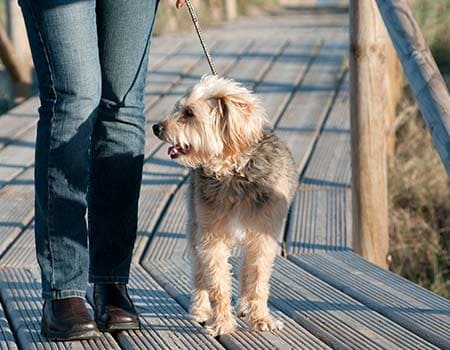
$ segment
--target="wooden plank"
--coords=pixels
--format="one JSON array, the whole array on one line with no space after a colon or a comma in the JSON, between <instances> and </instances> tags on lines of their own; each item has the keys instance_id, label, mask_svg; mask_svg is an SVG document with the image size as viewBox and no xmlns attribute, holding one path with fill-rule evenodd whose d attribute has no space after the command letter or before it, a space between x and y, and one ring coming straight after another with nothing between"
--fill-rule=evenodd
<instances>
[{"instance_id":1,"label":"wooden plank","mask_svg":"<svg viewBox=\"0 0 450 350\"><path fill-rule=\"evenodd\" d=\"M275 61L261 83L256 87L255 92L261 100L267 114L268 120L272 126L277 122L294 92L301 82L320 44L318 41L311 41L303 42L299 41L297 42L288 42L286 47L280 55Z\"/></svg>"},{"instance_id":2,"label":"wooden plank","mask_svg":"<svg viewBox=\"0 0 450 350\"><path fill-rule=\"evenodd\" d=\"M180 36L165 36L161 37L152 37L151 42L149 61L148 70L148 74L156 70L180 50L183 46L185 41L184 37Z\"/></svg>"},{"instance_id":3,"label":"wooden plank","mask_svg":"<svg viewBox=\"0 0 450 350\"><path fill-rule=\"evenodd\" d=\"M323 13L319 15L312 13L303 13L300 11L296 11L295 15L278 17L279 16L259 16L256 18L241 18L237 22L225 23L223 27L216 29L213 28L208 30L208 35L211 37L221 36L223 38L281 38L289 40L306 39L328 38L331 36L337 39L344 39L348 40L348 12L344 11L338 11L334 13Z\"/></svg>"},{"instance_id":4,"label":"wooden plank","mask_svg":"<svg viewBox=\"0 0 450 350\"><path fill-rule=\"evenodd\" d=\"M403 277L394 273L387 273L386 270L380 268L357 255L351 252L331 252L330 256L352 266L352 268L357 269L362 273L368 275L379 283L385 283L414 298L432 307L448 309L450 307L449 300L445 298L433 293L417 284L410 281Z\"/></svg>"},{"instance_id":5,"label":"wooden plank","mask_svg":"<svg viewBox=\"0 0 450 350\"><path fill-rule=\"evenodd\" d=\"M351 191L348 189L327 189L317 190L299 189L296 194L291 209L287 231L286 244L286 252L290 254L307 253L319 251L340 250L346 250L351 249L352 245L351 224Z\"/></svg>"},{"instance_id":6,"label":"wooden plank","mask_svg":"<svg viewBox=\"0 0 450 350\"><path fill-rule=\"evenodd\" d=\"M151 106L163 95L169 92L172 87L186 74L199 64L202 59L202 53L201 49L194 45L193 41L184 41L179 50L169 57L155 70L149 73L147 79L148 83L146 87L144 101L147 109ZM216 42L212 42L212 48L216 47Z\"/></svg>"},{"instance_id":7,"label":"wooden plank","mask_svg":"<svg viewBox=\"0 0 450 350\"><path fill-rule=\"evenodd\" d=\"M144 164L142 184L141 187L138 218L138 228L137 237L134 249L133 260L136 262L140 260L157 223L159 218L162 214L165 207L171 196L187 174L187 170L176 163L167 158L166 147L159 147L158 151Z\"/></svg>"},{"instance_id":8,"label":"wooden plank","mask_svg":"<svg viewBox=\"0 0 450 350\"><path fill-rule=\"evenodd\" d=\"M300 188L297 192L290 214L286 242L286 249L288 254L305 253L307 252L348 249L352 247L351 191L349 190L351 178L350 153L350 137L349 98L348 75L344 81L335 100L300 180Z\"/></svg>"},{"instance_id":9,"label":"wooden plank","mask_svg":"<svg viewBox=\"0 0 450 350\"><path fill-rule=\"evenodd\" d=\"M421 337L438 346L446 349L450 349L450 337L448 331L450 327L450 301L439 297L412 283L406 283L407 288L405 291L405 281L397 277L394 283L385 279L392 273L374 266L355 254L348 252L344 253L323 253L294 256L290 256L291 260L306 270L323 280L363 303L372 309L389 318ZM355 262L361 264L360 260L367 267L362 270L359 266L354 266ZM375 269L377 276L371 274Z\"/></svg>"},{"instance_id":10,"label":"wooden plank","mask_svg":"<svg viewBox=\"0 0 450 350\"><path fill-rule=\"evenodd\" d=\"M278 39L256 41L249 51L242 57L236 65L225 77L238 81L253 90L262 80L268 72L276 58L286 49L287 42L279 38Z\"/></svg>"},{"instance_id":11,"label":"wooden plank","mask_svg":"<svg viewBox=\"0 0 450 350\"><path fill-rule=\"evenodd\" d=\"M160 224L156 229L153 235L149 245L143 257L144 260L168 260L180 258L186 258L189 254L189 250L186 244L187 220L187 198L186 200L187 185L183 185L175 194L173 199L165 212Z\"/></svg>"},{"instance_id":12,"label":"wooden plank","mask_svg":"<svg viewBox=\"0 0 450 350\"><path fill-rule=\"evenodd\" d=\"M282 140L286 142L290 148L299 171L304 167L328 112L341 76L342 65L347 48L345 44L341 42L328 42L322 46L316 58L309 69L301 85L296 91L278 123L275 126L275 130Z\"/></svg>"},{"instance_id":13,"label":"wooden plank","mask_svg":"<svg viewBox=\"0 0 450 350\"><path fill-rule=\"evenodd\" d=\"M0 259L0 264L1 268L5 268L9 267L14 268L36 268L37 261L35 248L34 235L34 222L33 222L19 235L18 235L2 257Z\"/></svg>"},{"instance_id":14,"label":"wooden plank","mask_svg":"<svg viewBox=\"0 0 450 350\"><path fill-rule=\"evenodd\" d=\"M300 181L302 187L324 188L328 187L347 188L351 188L351 161L350 138L350 117L349 84L348 75L347 73L340 88L329 115L326 121Z\"/></svg>"},{"instance_id":15,"label":"wooden plank","mask_svg":"<svg viewBox=\"0 0 450 350\"><path fill-rule=\"evenodd\" d=\"M287 260L281 257L276 259L271 286L271 299L276 307L334 348L351 349L439 349L435 346L370 308L333 287Z\"/></svg>"},{"instance_id":16,"label":"wooden plank","mask_svg":"<svg viewBox=\"0 0 450 350\"><path fill-rule=\"evenodd\" d=\"M32 97L23 103L12 109L5 114L0 116L0 150L13 140L21 133L34 126L37 120L37 109L40 104L38 97Z\"/></svg>"},{"instance_id":17,"label":"wooden plank","mask_svg":"<svg viewBox=\"0 0 450 350\"><path fill-rule=\"evenodd\" d=\"M226 348L233 349L312 349L328 349L329 347L294 321L278 310L272 308L272 315L283 322L285 327L281 330L276 332L259 332L249 330L243 320L238 320L238 329L234 333L220 336L219 340ZM143 265L146 269L171 296L187 311L190 304L190 261L186 258L170 260L159 260L145 261ZM237 301L238 289L237 278L233 278L233 299Z\"/></svg>"},{"instance_id":18,"label":"wooden plank","mask_svg":"<svg viewBox=\"0 0 450 350\"><path fill-rule=\"evenodd\" d=\"M20 233L30 222L33 216L34 202L34 196L33 175L34 169L29 169L19 176L12 182L1 189L0 190L0 256Z\"/></svg>"},{"instance_id":19,"label":"wooden plank","mask_svg":"<svg viewBox=\"0 0 450 350\"><path fill-rule=\"evenodd\" d=\"M100 338L95 340L64 342L50 342L45 338L40 335L41 305L40 290L40 283L33 270L23 269L2 269L0 272L0 296L5 308L6 313L11 321L12 328L17 337L17 341L21 349L106 349L104 350L121 349L110 334L104 332Z\"/></svg>"},{"instance_id":20,"label":"wooden plank","mask_svg":"<svg viewBox=\"0 0 450 350\"><path fill-rule=\"evenodd\" d=\"M117 339L122 348L127 349L200 349L224 349L213 337L206 335L199 325L192 322L185 310L162 289L154 280L142 267L135 265L132 269L129 287L131 296L139 313L142 329L137 331L121 332L117 334Z\"/></svg>"},{"instance_id":21,"label":"wooden plank","mask_svg":"<svg viewBox=\"0 0 450 350\"><path fill-rule=\"evenodd\" d=\"M420 108L422 115L431 134L435 145L449 177L450 177L450 95L448 89L417 22L407 1L403 0L388 1L382 0L376 0L385 25L388 30L393 43Z\"/></svg>"},{"instance_id":22,"label":"wooden plank","mask_svg":"<svg viewBox=\"0 0 450 350\"><path fill-rule=\"evenodd\" d=\"M0 152L0 189L19 174L32 165L34 161L36 131L34 127L32 127L13 140L4 148Z\"/></svg>"},{"instance_id":23,"label":"wooden plank","mask_svg":"<svg viewBox=\"0 0 450 350\"><path fill-rule=\"evenodd\" d=\"M1 303L0 306L0 349L3 350L17 350L18 348L17 344L16 344L14 336L10 328L10 326L7 320L3 309Z\"/></svg>"}]
</instances>

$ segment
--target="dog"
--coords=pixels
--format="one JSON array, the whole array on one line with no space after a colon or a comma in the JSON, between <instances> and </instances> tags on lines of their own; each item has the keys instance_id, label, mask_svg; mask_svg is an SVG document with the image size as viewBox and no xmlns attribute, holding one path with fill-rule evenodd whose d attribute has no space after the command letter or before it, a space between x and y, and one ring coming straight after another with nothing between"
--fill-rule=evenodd
<instances>
[{"instance_id":1,"label":"dog","mask_svg":"<svg viewBox=\"0 0 450 350\"><path fill-rule=\"evenodd\" d=\"M216 336L232 332L236 325L231 303L231 267L228 261L233 247L238 243L242 245L244 255L240 273L240 297L237 307L237 315L245 318L251 329L262 331L270 331L282 328L282 323L271 317L268 306L269 282L273 262L277 254L279 245L278 240L297 185L297 176L293 159L288 147L271 131L267 129L265 112L256 96L239 82L207 74L178 101L173 112L153 127L154 134L163 141L169 143L168 155L181 164L190 168L190 188L188 197L189 223L189 241L193 259L193 289L190 312L193 320L205 324L209 335Z\"/></svg>"}]
</instances>

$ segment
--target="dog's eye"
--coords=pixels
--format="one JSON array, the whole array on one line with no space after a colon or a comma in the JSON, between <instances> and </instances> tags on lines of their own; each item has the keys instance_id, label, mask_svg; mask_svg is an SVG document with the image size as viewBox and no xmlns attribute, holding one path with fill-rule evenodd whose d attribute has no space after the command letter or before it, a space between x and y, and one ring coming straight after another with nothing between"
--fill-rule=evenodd
<instances>
[{"instance_id":1,"label":"dog's eye","mask_svg":"<svg viewBox=\"0 0 450 350\"><path fill-rule=\"evenodd\" d=\"M185 119L189 119L194 117L193 111L192 110L188 108L189 109L185 109L183 113L183 118Z\"/></svg>"}]
</instances>

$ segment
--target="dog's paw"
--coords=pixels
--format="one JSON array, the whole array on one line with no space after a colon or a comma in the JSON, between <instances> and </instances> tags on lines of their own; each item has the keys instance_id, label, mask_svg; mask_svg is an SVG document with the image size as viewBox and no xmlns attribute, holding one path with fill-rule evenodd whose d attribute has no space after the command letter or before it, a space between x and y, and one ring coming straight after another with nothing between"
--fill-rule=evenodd
<instances>
[{"instance_id":1,"label":"dog's paw","mask_svg":"<svg viewBox=\"0 0 450 350\"><path fill-rule=\"evenodd\" d=\"M209 308L192 308L190 311L190 319L201 324L202 324L208 321L211 317L211 309Z\"/></svg>"},{"instance_id":2,"label":"dog's paw","mask_svg":"<svg viewBox=\"0 0 450 350\"><path fill-rule=\"evenodd\" d=\"M237 317L241 318L245 318L248 314L250 305L248 301L244 299L240 299L237 304L236 313Z\"/></svg>"},{"instance_id":3,"label":"dog's paw","mask_svg":"<svg viewBox=\"0 0 450 350\"><path fill-rule=\"evenodd\" d=\"M210 320L206 326L206 332L210 335L214 337L219 336L225 334L231 333L235 330L236 326L236 323L233 317L225 317L227 318L218 319L214 319Z\"/></svg>"},{"instance_id":4,"label":"dog's paw","mask_svg":"<svg viewBox=\"0 0 450 350\"><path fill-rule=\"evenodd\" d=\"M281 330L284 326L283 322L280 321L275 319L270 316L265 317L253 319L249 319L249 324L252 329L258 331L266 332L268 331Z\"/></svg>"}]
</instances>

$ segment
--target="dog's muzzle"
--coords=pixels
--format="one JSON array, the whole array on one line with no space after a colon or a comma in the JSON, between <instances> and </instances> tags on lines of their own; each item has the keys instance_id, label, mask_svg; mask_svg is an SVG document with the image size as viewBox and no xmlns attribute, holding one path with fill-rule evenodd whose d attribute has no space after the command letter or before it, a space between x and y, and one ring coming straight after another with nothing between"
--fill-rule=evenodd
<instances>
[{"instance_id":1,"label":"dog's muzzle","mask_svg":"<svg viewBox=\"0 0 450 350\"><path fill-rule=\"evenodd\" d=\"M152 126L152 128L154 135L161 139L163 132L164 128L162 124L161 123L157 123Z\"/></svg>"}]
</instances>

